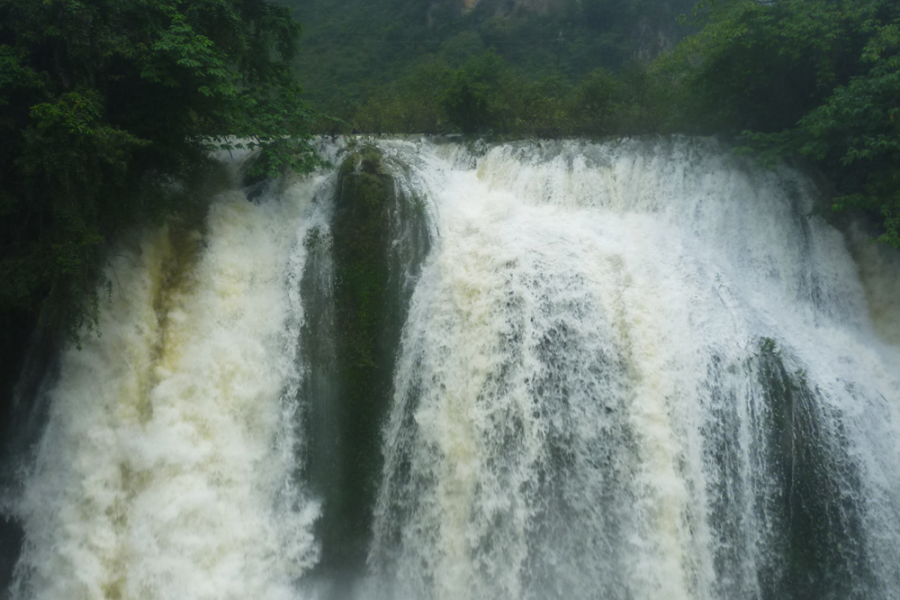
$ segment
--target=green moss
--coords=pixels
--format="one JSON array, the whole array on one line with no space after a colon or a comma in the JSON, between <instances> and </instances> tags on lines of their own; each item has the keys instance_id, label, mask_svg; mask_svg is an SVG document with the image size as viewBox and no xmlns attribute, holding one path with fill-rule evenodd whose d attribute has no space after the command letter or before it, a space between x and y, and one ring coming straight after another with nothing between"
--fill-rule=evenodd
<instances>
[{"instance_id":1,"label":"green moss","mask_svg":"<svg viewBox=\"0 0 900 600\"><path fill-rule=\"evenodd\" d=\"M390 242L390 208L395 199L393 180L385 171L380 154L375 148L365 147L346 159L341 166L332 231L334 270L335 373L339 393L332 411L335 431L330 433L340 440L339 453L333 456L328 481L324 482L325 512L320 523L320 533L323 544L322 569L359 569L364 565L371 526L371 512L381 467L380 438L381 421L390 399L392 369L398 332L388 331L392 299L388 292L390 273L388 250Z\"/></svg>"},{"instance_id":2,"label":"green moss","mask_svg":"<svg viewBox=\"0 0 900 600\"><path fill-rule=\"evenodd\" d=\"M343 325L340 335L339 351L348 375L354 378L365 375L357 369L373 367L376 363L376 344L383 320L385 300L384 296L389 274L386 258L386 247L389 235L388 204L394 195L392 179L384 173L380 154L373 148L365 148L344 161L341 167L341 174L333 232L335 244L336 298L338 322Z\"/></svg>"},{"instance_id":3,"label":"green moss","mask_svg":"<svg viewBox=\"0 0 900 600\"><path fill-rule=\"evenodd\" d=\"M376 148L360 144L340 165L331 227L311 230L303 241L309 253L301 286L307 313L302 335L304 346L315 349L304 357L306 375L301 393L309 400L306 422L308 451L303 458L303 472L298 475L310 483L323 502L323 513L317 524L316 539L321 541L321 556L315 576L336 584L326 597L349 597L351 576L364 574L370 540L373 510L382 469L382 427L393 396L392 375L414 282L431 244L423 199L403 194Z\"/></svg>"}]
</instances>

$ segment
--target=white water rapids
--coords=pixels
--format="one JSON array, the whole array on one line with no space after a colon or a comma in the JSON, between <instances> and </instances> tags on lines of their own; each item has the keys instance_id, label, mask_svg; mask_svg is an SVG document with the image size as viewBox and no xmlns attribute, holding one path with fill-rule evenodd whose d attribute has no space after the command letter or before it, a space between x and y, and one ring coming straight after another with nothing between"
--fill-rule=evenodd
<instances>
[{"instance_id":1,"label":"white water rapids","mask_svg":"<svg viewBox=\"0 0 900 600\"><path fill-rule=\"evenodd\" d=\"M398 188L417 198L434 240L414 290L395 365L393 401L383 425L383 456L367 561L353 595L362 598L466 600L577 599L900 598L900 257L853 234L841 234L813 213L814 186L794 171L760 172L708 140L516 143L484 148L421 140L378 141ZM85 336L82 349L64 349L45 432L10 513L23 524L26 538L9 595L17 599L197 600L311 598L328 593L311 581L320 550L314 527L322 502L302 478L304 413L303 358L317 352L299 333L307 315L300 285L307 259L308 231L328 231L336 172L322 172L250 202L239 192L222 193L197 231L155 231L123 245L108 267L114 291L101 308L101 337Z\"/></svg>"}]
</instances>

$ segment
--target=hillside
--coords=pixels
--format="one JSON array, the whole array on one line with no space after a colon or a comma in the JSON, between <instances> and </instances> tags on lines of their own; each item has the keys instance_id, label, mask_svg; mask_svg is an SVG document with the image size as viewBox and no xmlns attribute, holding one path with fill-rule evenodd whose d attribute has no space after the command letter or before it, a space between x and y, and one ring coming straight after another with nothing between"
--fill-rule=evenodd
<instances>
[{"instance_id":1,"label":"hillside","mask_svg":"<svg viewBox=\"0 0 900 600\"><path fill-rule=\"evenodd\" d=\"M615 71L630 61L646 62L690 32L675 22L678 15L690 11L694 0L337 0L328 3L315 0L285 0L304 27L297 69L309 100L322 111L344 117L360 105L375 88L393 82L414 65L437 59L456 66L467 58L493 48L511 68L532 79L554 73L573 81L599 67Z\"/></svg>"}]
</instances>

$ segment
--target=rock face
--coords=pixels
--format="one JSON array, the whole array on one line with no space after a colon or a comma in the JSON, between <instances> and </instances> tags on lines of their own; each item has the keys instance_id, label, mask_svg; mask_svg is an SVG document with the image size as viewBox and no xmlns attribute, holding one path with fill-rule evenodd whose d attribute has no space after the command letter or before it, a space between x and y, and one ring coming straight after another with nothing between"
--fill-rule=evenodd
<instances>
[{"instance_id":1,"label":"rock face","mask_svg":"<svg viewBox=\"0 0 900 600\"><path fill-rule=\"evenodd\" d=\"M335 573L364 570L371 529L372 509L381 468L381 427L392 396L392 375L413 286L431 245L423 203L404 192L405 188L387 166L379 149L366 147L345 158L339 171L331 227L315 231L304 240L311 257L300 286L307 317L302 334L304 347L316 348L303 367L306 377L301 396L312 399L308 414L308 449L306 474L326 506L315 527L322 544L318 575L336 580ZM336 582L330 597L349 597L348 582Z\"/></svg>"}]
</instances>

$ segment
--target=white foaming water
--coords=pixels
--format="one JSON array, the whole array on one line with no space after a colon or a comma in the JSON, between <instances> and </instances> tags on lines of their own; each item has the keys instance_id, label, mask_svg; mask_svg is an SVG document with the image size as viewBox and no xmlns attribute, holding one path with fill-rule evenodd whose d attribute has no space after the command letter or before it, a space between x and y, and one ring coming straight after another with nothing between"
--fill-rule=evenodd
<instances>
[{"instance_id":1,"label":"white foaming water","mask_svg":"<svg viewBox=\"0 0 900 600\"><path fill-rule=\"evenodd\" d=\"M329 182L319 176L293 186L279 197L252 204L239 192L224 193L211 207L204 235L194 231L178 236L163 230L147 235L112 259L107 275L114 283L110 304L101 308L100 337L85 335L82 349L65 350L47 427L17 511L26 531L26 544L17 569L13 597L43 599L199 599L294 598L294 583L315 563L318 551L311 529L319 509L293 477L300 441L296 429L299 330L303 317L298 288L305 256L304 233L323 219L311 198Z\"/></svg>"},{"instance_id":2,"label":"white foaming water","mask_svg":"<svg viewBox=\"0 0 900 600\"><path fill-rule=\"evenodd\" d=\"M807 552L817 561L846 565L845 589L832 588L833 597L896 597L900 592L900 349L877 338L867 311L866 296L841 235L810 214L812 189L792 172L762 173L731 158L713 142L675 140L655 142L511 144L475 156L461 146L382 144L415 166L413 178L433 204L437 242L413 298L395 378L395 403L385 435L385 465L370 559L374 586L387 596L406 598L708 598L801 597L804 583L792 580L814 568L793 558ZM835 521L826 535L792 515L805 506L800 486L824 483L838 500L818 516ZM781 439L785 417L794 434L785 451ZM781 509L786 484L793 508Z\"/></svg>"},{"instance_id":3,"label":"white foaming water","mask_svg":"<svg viewBox=\"0 0 900 600\"><path fill-rule=\"evenodd\" d=\"M412 298L394 373L395 399L384 429L384 458L366 580L357 596L397 600L847 598L900 597L900 309L892 292L900 278L898 254L855 243L848 252L843 236L810 213L814 191L793 171L759 172L707 140L523 143L481 149L422 141L378 142L407 197L420 201L434 240ZM317 176L255 206L233 191L214 203L202 234L156 232L112 259L113 303L101 312L103 338L86 337L83 351L65 351L46 432L16 511L27 534L12 593L15 598L161 599L296 598L326 585L304 579L319 557L313 526L320 508L295 477L304 459L300 357L317 349L298 347L304 316L300 282L306 260L305 235L315 227L326 228L333 179ZM335 163L345 148L340 142L324 149Z\"/></svg>"}]
</instances>

